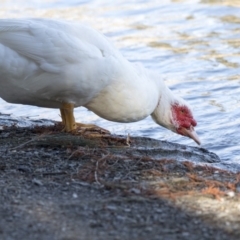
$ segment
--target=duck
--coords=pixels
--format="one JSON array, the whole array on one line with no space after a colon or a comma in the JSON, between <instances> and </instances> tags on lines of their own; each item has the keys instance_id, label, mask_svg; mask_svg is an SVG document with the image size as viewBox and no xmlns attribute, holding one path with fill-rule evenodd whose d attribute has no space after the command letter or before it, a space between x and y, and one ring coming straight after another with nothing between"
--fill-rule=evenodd
<instances>
[{"instance_id":1,"label":"duck","mask_svg":"<svg viewBox=\"0 0 240 240\"><path fill-rule=\"evenodd\" d=\"M123 55L111 42L106 36L88 25L77 22L56 19L30 18L23 19L0 19L0 97L7 102L15 104L23 104L41 107L60 109L61 118L65 133L73 131L78 127L93 128L98 127L92 124L85 124L75 121L74 108L85 107L105 120L126 123L139 121L149 116L159 125L176 133L190 138L200 145L200 140L194 128L197 124L190 107L184 99L175 95L165 83L160 73L146 68L140 63L133 63L126 59Z\"/></svg>"}]
</instances>

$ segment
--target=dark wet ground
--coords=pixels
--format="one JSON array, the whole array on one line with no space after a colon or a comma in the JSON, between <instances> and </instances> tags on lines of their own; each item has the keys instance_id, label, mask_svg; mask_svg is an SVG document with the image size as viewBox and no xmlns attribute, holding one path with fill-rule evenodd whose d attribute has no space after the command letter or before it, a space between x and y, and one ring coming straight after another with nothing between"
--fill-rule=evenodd
<instances>
[{"instance_id":1,"label":"dark wet ground","mask_svg":"<svg viewBox=\"0 0 240 240\"><path fill-rule=\"evenodd\" d=\"M240 209L240 175L205 165L204 162L218 162L217 156L204 150L142 138L109 137L94 139L59 132L59 127L38 128L12 128L3 129L0 134L0 239L90 239L216 239L239 239ZM193 165L193 162L200 162L202 165Z\"/></svg>"}]
</instances>

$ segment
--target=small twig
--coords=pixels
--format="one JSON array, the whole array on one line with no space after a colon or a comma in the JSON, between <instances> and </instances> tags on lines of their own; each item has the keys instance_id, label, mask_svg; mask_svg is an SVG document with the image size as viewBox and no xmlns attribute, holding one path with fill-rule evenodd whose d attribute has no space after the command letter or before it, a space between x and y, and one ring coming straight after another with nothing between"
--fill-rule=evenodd
<instances>
[{"instance_id":1,"label":"small twig","mask_svg":"<svg viewBox=\"0 0 240 240\"><path fill-rule=\"evenodd\" d=\"M97 160L94 174L95 180L100 186L101 184L98 179L98 174L97 173L98 169L98 165L99 163Z\"/></svg>"},{"instance_id":2,"label":"small twig","mask_svg":"<svg viewBox=\"0 0 240 240\"><path fill-rule=\"evenodd\" d=\"M36 140L41 138L47 134L42 134L42 135L35 137L30 140L15 147L8 149L10 150L14 150L22 147L28 144L29 143L34 142Z\"/></svg>"},{"instance_id":3,"label":"small twig","mask_svg":"<svg viewBox=\"0 0 240 240\"><path fill-rule=\"evenodd\" d=\"M77 150L73 151L69 157L68 158L69 161L70 159L71 158L78 153L79 154L84 154L80 157L85 157L83 156L88 155L83 151L88 151L89 150L87 147L87 149L83 147L78 147Z\"/></svg>"},{"instance_id":4,"label":"small twig","mask_svg":"<svg viewBox=\"0 0 240 240\"><path fill-rule=\"evenodd\" d=\"M102 185L99 181L98 176L98 170L99 162L103 160L109 156L110 154L109 152L108 154L104 156L100 159L96 161L95 171L94 174L95 180L97 184Z\"/></svg>"},{"instance_id":5,"label":"small twig","mask_svg":"<svg viewBox=\"0 0 240 240\"><path fill-rule=\"evenodd\" d=\"M128 145L130 148L130 134L128 133L126 140L127 147Z\"/></svg>"}]
</instances>

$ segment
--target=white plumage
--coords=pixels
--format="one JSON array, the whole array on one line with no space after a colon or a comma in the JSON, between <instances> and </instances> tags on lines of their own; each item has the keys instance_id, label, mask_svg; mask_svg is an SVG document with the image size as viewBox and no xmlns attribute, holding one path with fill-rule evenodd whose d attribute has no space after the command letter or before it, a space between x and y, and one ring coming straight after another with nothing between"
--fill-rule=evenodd
<instances>
[{"instance_id":1,"label":"white plumage","mask_svg":"<svg viewBox=\"0 0 240 240\"><path fill-rule=\"evenodd\" d=\"M158 74L146 69L140 65L135 65L126 60L122 55L109 41L106 37L90 27L76 23L57 20L43 19L1 19L0 24L0 96L8 102L60 109L65 130L69 131L76 128L74 117L70 117L73 108L83 106L91 110L105 119L118 122L131 122L138 121L150 115L159 124L183 135L187 135L179 132L177 128L181 127L173 106L185 108L191 112L184 101L173 94L164 83ZM193 133L192 123L187 128ZM189 136L199 143L198 137Z\"/></svg>"}]
</instances>

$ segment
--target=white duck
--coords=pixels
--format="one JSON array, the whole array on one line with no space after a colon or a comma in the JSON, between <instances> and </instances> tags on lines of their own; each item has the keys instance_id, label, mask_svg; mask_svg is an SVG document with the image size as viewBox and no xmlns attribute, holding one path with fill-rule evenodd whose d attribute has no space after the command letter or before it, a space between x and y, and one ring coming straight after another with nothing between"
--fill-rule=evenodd
<instances>
[{"instance_id":1,"label":"white duck","mask_svg":"<svg viewBox=\"0 0 240 240\"><path fill-rule=\"evenodd\" d=\"M105 119L118 122L132 122L141 120L150 115L156 123L177 133L192 138L196 143L201 144L194 130L196 123L189 108L183 99L176 97L164 83L159 74L146 69L140 65L136 65L126 60L118 50L114 48L107 38L94 29L77 23L46 19L0 19L0 95L6 102L24 104L50 108L59 108L61 113L62 121L65 126L65 131L72 131L79 125L75 121L73 111L75 107L83 106ZM86 125L86 127L94 127L94 125Z\"/></svg>"}]
</instances>

